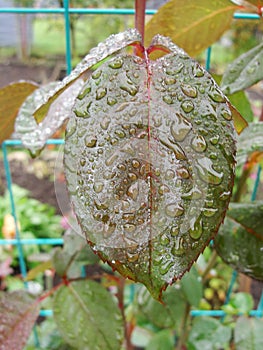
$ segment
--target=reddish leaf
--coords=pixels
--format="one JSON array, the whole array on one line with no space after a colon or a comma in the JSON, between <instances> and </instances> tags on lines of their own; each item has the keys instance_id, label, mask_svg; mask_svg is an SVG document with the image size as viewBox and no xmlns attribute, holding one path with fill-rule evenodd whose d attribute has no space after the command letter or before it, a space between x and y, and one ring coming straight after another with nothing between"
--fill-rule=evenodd
<instances>
[{"instance_id":1,"label":"reddish leaf","mask_svg":"<svg viewBox=\"0 0 263 350\"><path fill-rule=\"evenodd\" d=\"M125 276L145 284L154 297L158 298L166 286L182 276L190 267L217 231L227 208L232 189L235 150L234 131L229 103L209 74L193 60L166 38L159 36L153 40L154 45L163 46L174 52L156 61L125 55L119 55L99 67L84 86L73 108L75 114L68 123L65 150L65 166L69 190L78 220L90 243L103 259Z\"/></svg>"},{"instance_id":2,"label":"reddish leaf","mask_svg":"<svg viewBox=\"0 0 263 350\"><path fill-rule=\"evenodd\" d=\"M0 312L1 316L0 339L0 350L22 350L24 347L31 332L33 326L38 316L39 312L39 308L38 304L34 303L34 299L25 291L16 291L12 293L6 293L2 292L0 295Z\"/></svg>"},{"instance_id":3,"label":"reddish leaf","mask_svg":"<svg viewBox=\"0 0 263 350\"><path fill-rule=\"evenodd\" d=\"M36 89L38 88L38 85L32 82L20 81L6 86L0 90L0 126L1 124L0 133L0 144L6 139L10 137L14 129L14 123L19 109L22 104L26 98L28 96Z\"/></svg>"},{"instance_id":4,"label":"reddish leaf","mask_svg":"<svg viewBox=\"0 0 263 350\"><path fill-rule=\"evenodd\" d=\"M237 8L237 7L228 0L200 0L196 1L188 0L181 1L175 0L170 0L158 10L158 11L146 25L145 41L147 45L149 44L153 35L159 34L171 37L174 42L185 50L191 55L195 55L203 50L218 40L223 33L229 28L232 22L233 14Z\"/></svg>"}]
</instances>

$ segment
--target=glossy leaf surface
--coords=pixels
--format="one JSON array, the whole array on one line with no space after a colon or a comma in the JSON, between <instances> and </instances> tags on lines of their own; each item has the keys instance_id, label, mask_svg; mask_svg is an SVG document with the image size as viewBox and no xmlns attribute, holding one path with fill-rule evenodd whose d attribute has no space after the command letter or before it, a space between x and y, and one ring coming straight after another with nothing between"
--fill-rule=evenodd
<instances>
[{"instance_id":1,"label":"glossy leaf surface","mask_svg":"<svg viewBox=\"0 0 263 350\"><path fill-rule=\"evenodd\" d=\"M152 37L157 34L168 36L179 46L183 48L189 55L195 55L203 50L219 39L222 34L229 28L232 21L233 14L237 7L228 0L201 0L197 1L187 0L182 1L172 0L161 7L158 11L147 24L145 36L146 45L150 44Z\"/></svg>"},{"instance_id":2,"label":"glossy leaf surface","mask_svg":"<svg viewBox=\"0 0 263 350\"><path fill-rule=\"evenodd\" d=\"M237 321L234 332L234 338L235 346L236 350L258 350L263 348L263 339L262 335L263 323L263 318L254 318L240 317Z\"/></svg>"},{"instance_id":3,"label":"glossy leaf surface","mask_svg":"<svg viewBox=\"0 0 263 350\"><path fill-rule=\"evenodd\" d=\"M233 179L235 144L230 104L207 72L181 50L175 47L174 52L156 61L152 61L134 56L118 55L98 68L84 86L73 109L74 113L67 126L65 153L65 167L69 191L79 223L89 242L102 258L123 275L145 284L157 299L165 287L184 274L216 233L225 213L230 197ZM162 43L162 37L158 36L155 42ZM168 39L163 38L164 46Z\"/></svg>"},{"instance_id":4,"label":"glossy leaf surface","mask_svg":"<svg viewBox=\"0 0 263 350\"><path fill-rule=\"evenodd\" d=\"M263 256L262 252L263 246L263 218L262 214L263 210L263 201L256 201L258 202L246 203L231 203L227 216L224 223L221 227L215 241L216 250L224 261L238 271L256 279L263 280Z\"/></svg>"},{"instance_id":5,"label":"glossy leaf surface","mask_svg":"<svg viewBox=\"0 0 263 350\"><path fill-rule=\"evenodd\" d=\"M0 144L6 139L10 137L14 130L14 125L16 116L21 105L24 101L34 90L38 88L38 85L32 82L21 81L19 82L13 83L4 87L0 89L0 126L1 124L0 133Z\"/></svg>"},{"instance_id":6,"label":"glossy leaf surface","mask_svg":"<svg viewBox=\"0 0 263 350\"><path fill-rule=\"evenodd\" d=\"M90 74L89 72L90 68L99 62L111 55L127 46L140 41L141 37L139 33L133 29L131 29L119 34L112 35L107 39L96 47L92 49L70 74L52 90L46 95L44 100L36 111L35 110L34 117L38 123L42 121L47 114L50 107L55 100L71 85L79 78L82 77L84 80Z\"/></svg>"},{"instance_id":7,"label":"glossy leaf surface","mask_svg":"<svg viewBox=\"0 0 263 350\"><path fill-rule=\"evenodd\" d=\"M61 287L56 293L54 301L54 317L58 327L65 341L73 347L80 350L87 349L98 349L117 350L121 349L121 345L123 338L123 322L121 314L116 302L113 298L110 293L99 284L92 281L83 280L81 281L72 282L66 286Z\"/></svg>"},{"instance_id":8,"label":"glossy leaf surface","mask_svg":"<svg viewBox=\"0 0 263 350\"><path fill-rule=\"evenodd\" d=\"M263 79L263 42L249 51L243 54L228 66L223 76L221 84L221 89L227 94L231 94L235 92L243 90L255 84Z\"/></svg>"},{"instance_id":9,"label":"glossy leaf surface","mask_svg":"<svg viewBox=\"0 0 263 350\"><path fill-rule=\"evenodd\" d=\"M1 317L0 340L0 350L23 350L25 345L32 330L34 324L38 316L39 312L39 308L38 304L34 303L34 299L25 291L17 291L10 293L0 292L0 313Z\"/></svg>"},{"instance_id":10,"label":"glossy leaf surface","mask_svg":"<svg viewBox=\"0 0 263 350\"><path fill-rule=\"evenodd\" d=\"M24 102L19 110L15 123L15 137L21 139L23 144L31 153L34 157L38 154L44 146L47 140L58 130L59 130L67 118L69 118L74 101L80 90L83 84L83 80L81 78L75 82L57 98L51 106L46 116L41 123L37 124L33 114L36 109L44 100L49 91L57 87L60 83L57 82L51 83L36 90Z\"/></svg>"}]
</instances>

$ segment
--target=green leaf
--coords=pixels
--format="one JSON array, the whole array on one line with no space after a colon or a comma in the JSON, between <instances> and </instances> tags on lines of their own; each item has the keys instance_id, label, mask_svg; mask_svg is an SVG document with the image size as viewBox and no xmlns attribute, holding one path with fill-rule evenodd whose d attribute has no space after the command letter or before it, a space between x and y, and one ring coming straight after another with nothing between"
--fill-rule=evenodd
<instances>
[{"instance_id":1,"label":"green leaf","mask_svg":"<svg viewBox=\"0 0 263 350\"><path fill-rule=\"evenodd\" d=\"M33 115L34 111L38 108L40 104L44 102L48 92L57 87L61 83L57 82L53 82L38 89L25 100L18 113L15 124L15 136L20 139L25 147L30 150L31 154L34 156L38 155L48 139L57 131L70 116L72 107L75 99L79 92L83 84L83 79L79 79L71 85L67 90L62 93L51 106L44 120L38 125Z\"/></svg>"},{"instance_id":2,"label":"green leaf","mask_svg":"<svg viewBox=\"0 0 263 350\"><path fill-rule=\"evenodd\" d=\"M252 310L254 306L254 302L253 297L248 293L241 292L234 294L231 298L228 304L222 306L222 309L226 312L233 315L237 315L238 313L247 314Z\"/></svg>"},{"instance_id":3,"label":"green leaf","mask_svg":"<svg viewBox=\"0 0 263 350\"><path fill-rule=\"evenodd\" d=\"M1 316L0 339L0 348L4 350L6 349L11 350L23 350L35 322L38 316L39 312L39 306L35 301L27 292L23 291L17 291L10 293L0 292L0 312Z\"/></svg>"},{"instance_id":4,"label":"green leaf","mask_svg":"<svg viewBox=\"0 0 263 350\"><path fill-rule=\"evenodd\" d=\"M163 330L159 332L152 337L145 350L174 350L174 341L172 332L169 330Z\"/></svg>"},{"instance_id":5,"label":"green leaf","mask_svg":"<svg viewBox=\"0 0 263 350\"><path fill-rule=\"evenodd\" d=\"M147 46L150 44L151 39L154 35L159 34L170 37L176 44L184 49L189 55L193 56L202 51L219 39L222 34L229 28L232 21L233 14L237 8L227 0L201 0L197 1L187 0L183 1L171 0L161 7L146 25L145 41Z\"/></svg>"},{"instance_id":6,"label":"green leaf","mask_svg":"<svg viewBox=\"0 0 263 350\"><path fill-rule=\"evenodd\" d=\"M77 66L67 77L52 90L46 96L42 103L35 112L34 116L37 122L41 122L47 113L52 103L71 85L80 77L87 78L88 71L97 63L101 61L111 55L127 46L139 41L141 38L139 33L135 30L132 29L125 32L110 36L105 42L101 43L95 48L93 48L90 52Z\"/></svg>"},{"instance_id":7,"label":"green leaf","mask_svg":"<svg viewBox=\"0 0 263 350\"><path fill-rule=\"evenodd\" d=\"M46 270L51 268L52 266L51 260L48 260L38 265L34 268L29 271L28 272L26 277L25 280L28 281L35 279L39 274L45 272Z\"/></svg>"},{"instance_id":8,"label":"green leaf","mask_svg":"<svg viewBox=\"0 0 263 350\"><path fill-rule=\"evenodd\" d=\"M143 314L145 318L158 328L178 328L180 325L184 316L186 308L186 300L184 294L181 289L177 288L173 286L167 288L163 295L163 304L153 299L149 293L146 288L143 287L139 290L137 299L138 307L138 311Z\"/></svg>"},{"instance_id":9,"label":"green leaf","mask_svg":"<svg viewBox=\"0 0 263 350\"><path fill-rule=\"evenodd\" d=\"M20 107L28 95L30 95L34 90L38 88L38 85L32 82L22 81L10 84L0 89L0 126L1 124L0 133L0 144L6 139L10 137L14 130L14 125L17 114Z\"/></svg>"},{"instance_id":10,"label":"green leaf","mask_svg":"<svg viewBox=\"0 0 263 350\"><path fill-rule=\"evenodd\" d=\"M257 123L250 123L248 127L244 130L238 138L237 149L237 163L242 164L240 163L245 163L245 162L247 158L252 156L253 153L258 152L263 152L263 122L259 122Z\"/></svg>"},{"instance_id":11,"label":"green leaf","mask_svg":"<svg viewBox=\"0 0 263 350\"><path fill-rule=\"evenodd\" d=\"M262 335L263 329L263 319L241 317L237 320L234 332L234 341L236 350L259 350L263 348L263 339Z\"/></svg>"},{"instance_id":12,"label":"green leaf","mask_svg":"<svg viewBox=\"0 0 263 350\"><path fill-rule=\"evenodd\" d=\"M104 289L101 285L95 282L82 280L70 283L66 286L61 287L56 293L54 299L54 317L58 327L65 341L75 348L80 350L87 349L98 349L117 350L121 349L121 345L123 338L123 322L121 314L115 301L111 294Z\"/></svg>"},{"instance_id":13,"label":"green leaf","mask_svg":"<svg viewBox=\"0 0 263 350\"><path fill-rule=\"evenodd\" d=\"M263 280L263 256L262 252L263 248L263 218L262 214L263 208L263 201L257 201L250 203L232 203L229 209L224 223L221 227L215 239L215 246L218 253L224 261L238 271L256 279Z\"/></svg>"},{"instance_id":14,"label":"green leaf","mask_svg":"<svg viewBox=\"0 0 263 350\"><path fill-rule=\"evenodd\" d=\"M244 118L247 122L252 122L254 118L254 116L249 100L246 95L244 91L240 91L228 96L228 97L230 101L236 108L239 112Z\"/></svg>"},{"instance_id":15,"label":"green leaf","mask_svg":"<svg viewBox=\"0 0 263 350\"><path fill-rule=\"evenodd\" d=\"M259 81L263 79L263 43L262 43L247 52L243 54L228 66L223 76L221 84L221 89L227 94L232 94L238 91L243 90L255 84Z\"/></svg>"},{"instance_id":16,"label":"green leaf","mask_svg":"<svg viewBox=\"0 0 263 350\"><path fill-rule=\"evenodd\" d=\"M147 60L134 56L121 54L102 64L85 84L77 99L73 109L74 114L67 125L64 160L69 192L79 224L89 243L98 254L123 276L144 283L155 298L161 298L162 291L186 272L216 233L224 217L230 198L234 175L235 135L230 104L209 74L195 61L178 48L167 38L157 36L153 41L153 47L165 46L174 52L156 61Z\"/></svg>"},{"instance_id":17,"label":"green leaf","mask_svg":"<svg viewBox=\"0 0 263 350\"><path fill-rule=\"evenodd\" d=\"M198 308L203 294L203 290L202 286L201 277L199 276L197 271L195 267L192 267L190 271L184 275L180 282L182 289L182 290L185 295L187 300L190 304L191 305Z\"/></svg>"},{"instance_id":18,"label":"green leaf","mask_svg":"<svg viewBox=\"0 0 263 350\"><path fill-rule=\"evenodd\" d=\"M187 349L192 350L202 350L206 349L213 350L229 349L229 343L231 339L231 331L230 327L225 326L218 320L214 318L206 317L198 317L194 319L193 324L188 337Z\"/></svg>"},{"instance_id":19,"label":"green leaf","mask_svg":"<svg viewBox=\"0 0 263 350\"><path fill-rule=\"evenodd\" d=\"M86 240L81 236L77 234L72 232L68 232L64 238L64 248L59 247L54 250L52 256L52 263L58 275L63 276L67 275L68 278L75 278L80 277L81 273L81 267L85 264L96 264L99 260L98 256L95 255L91 249L87 244Z\"/></svg>"}]
</instances>

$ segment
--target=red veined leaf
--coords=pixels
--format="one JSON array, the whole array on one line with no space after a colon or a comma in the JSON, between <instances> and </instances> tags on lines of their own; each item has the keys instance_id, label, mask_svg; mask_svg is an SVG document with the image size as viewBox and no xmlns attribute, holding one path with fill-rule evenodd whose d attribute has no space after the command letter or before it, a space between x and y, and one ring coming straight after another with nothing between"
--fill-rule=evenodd
<instances>
[{"instance_id":1,"label":"red veined leaf","mask_svg":"<svg viewBox=\"0 0 263 350\"><path fill-rule=\"evenodd\" d=\"M159 299L166 286L182 276L191 266L217 231L227 209L233 183L235 146L234 133L230 104L209 74L195 61L165 38L159 36L153 39L153 45L162 45L173 52L156 61L129 55L119 55L101 65L83 87L73 108L74 113L67 126L65 153L65 166L69 192L79 223L93 249L115 269L125 276L144 283L154 297Z\"/></svg>"}]
</instances>

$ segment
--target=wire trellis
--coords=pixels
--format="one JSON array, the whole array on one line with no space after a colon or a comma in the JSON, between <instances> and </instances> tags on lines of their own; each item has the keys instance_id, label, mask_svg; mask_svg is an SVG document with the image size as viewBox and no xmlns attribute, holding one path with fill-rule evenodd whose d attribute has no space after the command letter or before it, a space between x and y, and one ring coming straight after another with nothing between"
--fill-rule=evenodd
<instances>
[{"instance_id":1,"label":"wire trellis","mask_svg":"<svg viewBox=\"0 0 263 350\"><path fill-rule=\"evenodd\" d=\"M27 275L26 264L26 260L23 251L23 246L32 244L41 245L63 245L63 238L48 238L22 239L20 233L16 211L16 205L13 190L13 185L8 157L8 152L16 147L22 147L21 141L17 140L6 140L1 144L2 149L7 189L9 194L11 211L14 219L16 234L15 239L0 239L0 245L12 245L17 246L18 250L20 271L23 278L25 279ZM134 9L92 8L73 8L69 7L69 0L63 0L64 8L0 8L0 14L12 13L21 14L35 14L39 13L46 14L61 14L64 18L65 52L65 61L68 75L71 71L72 67L71 54L70 17L71 14L100 15L132 15L135 13ZM222 310L191 310L191 316L204 316L223 317L227 314ZM233 18L243 20L250 19L258 20L261 16L251 13L235 13ZM263 317L263 292L256 310L250 311L250 316L255 317ZM234 270L232 276L227 293L225 303L228 303L237 277L237 272ZM261 169L259 166L252 194L251 201L255 200L260 181L260 175ZM209 70L210 66L211 55L212 47L207 49L206 58L206 69ZM62 145L65 141L61 139L51 139L47 141L47 145ZM40 316L52 316L52 310L40 310ZM154 14L157 10L146 10L146 14L150 15ZM25 288L28 288L27 282L24 282ZM38 343L37 336L35 336L36 344Z\"/></svg>"}]
</instances>

